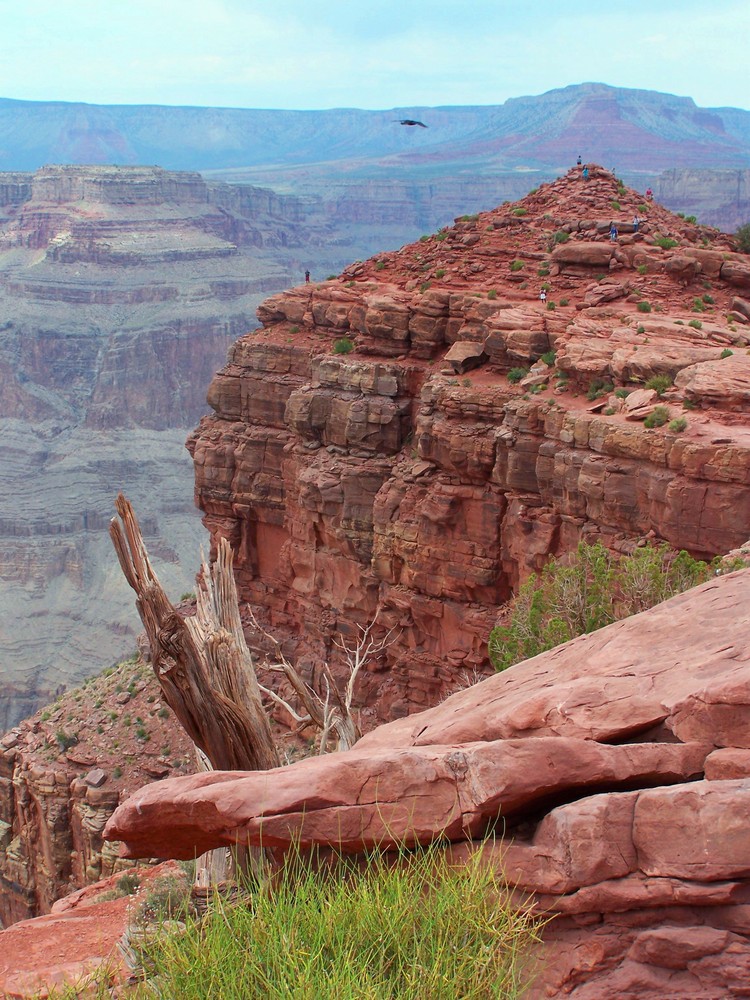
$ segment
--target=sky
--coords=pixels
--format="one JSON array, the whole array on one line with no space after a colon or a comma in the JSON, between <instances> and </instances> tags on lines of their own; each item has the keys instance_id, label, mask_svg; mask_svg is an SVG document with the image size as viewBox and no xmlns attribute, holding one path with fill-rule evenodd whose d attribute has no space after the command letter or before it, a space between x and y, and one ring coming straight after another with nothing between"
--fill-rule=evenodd
<instances>
[{"instance_id":1,"label":"sky","mask_svg":"<svg viewBox=\"0 0 750 1000\"><path fill-rule=\"evenodd\" d=\"M750 107L750 72L747 55L750 20L749 0L725 0L713 14L704 0L634 0L610 6L598 0L577 4L551 0L341 0L39 0L0 0L2 55L0 62L0 97L26 100L84 102L98 104L153 104L288 109L362 108L382 109L448 105L499 104L512 97L541 94L548 90L589 81L692 97L700 107Z\"/></svg>"}]
</instances>

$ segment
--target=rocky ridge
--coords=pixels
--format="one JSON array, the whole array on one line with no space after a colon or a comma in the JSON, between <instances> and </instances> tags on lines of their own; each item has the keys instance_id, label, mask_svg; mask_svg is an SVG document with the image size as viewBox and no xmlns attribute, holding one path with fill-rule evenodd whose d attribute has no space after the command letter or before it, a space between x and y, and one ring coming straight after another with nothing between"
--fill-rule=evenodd
<instances>
[{"instance_id":1,"label":"rocky ridge","mask_svg":"<svg viewBox=\"0 0 750 1000\"><path fill-rule=\"evenodd\" d=\"M676 216L597 166L586 181L578 168L513 203L467 218L418 242L351 266L336 280L299 287L266 300L257 312L264 327L238 340L208 391L214 415L204 418L189 442L196 468L196 498L212 537L226 536L234 547L239 590L289 641L308 676L337 655L332 640L379 615L382 624L396 627L398 638L360 681L359 699L380 721L429 705L487 666L486 637L506 599L528 575L587 539L623 552L651 537L707 558L740 545L750 533L747 485L750 437L743 415L750 372L750 262L724 234ZM643 423L657 406L664 407L667 423L652 429ZM612 220L620 227L616 242L608 236Z\"/></svg>"},{"instance_id":2,"label":"rocky ridge","mask_svg":"<svg viewBox=\"0 0 750 1000\"><path fill-rule=\"evenodd\" d=\"M118 803L146 782L193 771L195 764L193 746L163 702L151 668L134 657L58 697L50 706L12 728L0 741L0 927L50 912L55 902L73 891L123 870L128 865L118 857L118 847L103 843L103 828Z\"/></svg>"}]
</instances>

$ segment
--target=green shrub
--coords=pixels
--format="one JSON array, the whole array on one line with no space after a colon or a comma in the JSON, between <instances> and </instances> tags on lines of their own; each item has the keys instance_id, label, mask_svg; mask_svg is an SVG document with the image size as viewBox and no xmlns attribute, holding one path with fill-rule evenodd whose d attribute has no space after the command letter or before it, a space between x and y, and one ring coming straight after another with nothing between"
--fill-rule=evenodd
<instances>
[{"instance_id":1,"label":"green shrub","mask_svg":"<svg viewBox=\"0 0 750 1000\"><path fill-rule=\"evenodd\" d=\"M639 312L646 313L650 313L652 310L651 304L647 301L643 300L638 302L636 307Z\"/></svg>"},{"instance_id":2,"label":"green shrub","mask_svg":"<svg viewBox=\"0 0 750 1000\"><path fill-rule=\"evenodd\" d=\"M354 349L354 342L349 338L345 337L336 340L333 344L333 349L336 354L348 354Z\"/></svg>"},{"instance_id":3,"label":"green shrub","mask_svg":"<svg viewBox=\"0 0 750 1000\"><path fill-rule=\"evenodd\" d=\"M654 240L655 244L664 249L672 249L678 245L678 241L672 238L664 236L657 236Z\"/></svg>"},{"instance_id":4,"label":"green shrub","mask_svg":"<svg viewBox=\"0 0 750 1000\"><path fill-rule=\"evenodd\" d=\"M620 211L621 207L620 201L616 200L612 200L610 203L612 210L616 211Z\"/></svg>"},{"instance_id":5,"label":"green shrub","mask_svg":"<svg viewBox=\"0 0 750 1000\"><path fill-rule=\"evenodd\" d=\"M424 282L420 285L420 293L424 293L425 292L431 287L431 283L428 281Z\"/></svg>"},{"instance_id":6,"label":"green shrub","mask_svg":"<svg viewBox=\"0 0 750 1000\"><path fill-rule=\"evenodd\" d=\"M673 380L670 376L663 374L655 375L646 381L645 388L655 390L659 396L662 396L665 391L673 385Z\"/></svg>"},{"instance_id":7,"label":"green shrub","mask_svg":"<svg viewBox=\"0 0 750 1000\"><path fill-rule=\"evenodd\" d=\"M556 308L556 303L551 300L547 302L546 307L547 311L554 311Z\"/></svg>"},{"instance_id":8,"label":"green shrub","mask_svg":"<svg viewBox=\"0 0 750 1000\"><path fill-rule=\"evenodd\" d=\"M441 242L447 239L449 233L442 231L436 234L435 238L436 240Z\"/></svg>"},{"instance_id":9,"label":"green shrub","mask_svg":"<svg viewBox=\"0 0 750 1000\"><path fill-rule=\"evenodd\" d=\"M546 277L550 275L550 271L548 266L544 265L537 270L537 276L542 277Z\"/></svg>"},{"instance_id":10,"label":"green shrub","mask_svg":"<svg viewBox=\"0 0 750 1000\"><path fill-rule=\"evenodd\" d=\"M334 280L338 277L336 274L329 274L326 279L327 281Z\"/></svg>"},{"instance_id":11,"label":"green shrub","mask_svg":"<svg viewBox=\"0 0 750 1000\"><path fill-rule=\"evenodd\" d=\"M119 779L122 775L122 769L118 764L113 770L112 774L115 779Z\"/></svg>"},{"instance_id":12,"label":"green shrub","mask_svg":"<svg viewBox=\"0 0 750 1000\"><path fill-rule=\"evenodd\" d=\"M651 429L662 426L669 421L669 409L665 406L657 406L652 412L644 421L644 427Z\"/></svg>"},{"instance_id":13,"label":"green shrub","mask_svg":"<svg viewBox=\"0 0 750 1000\"><path fill-rule=\"evenodd\" d=\"M702 297L703 302L707 304L714 304L714 298L709 294L704 294Z\"/></svg>"},{"instance_id":14,"label":"green shrub","mask_svg":"<svg viewBox=\"0 0 750 1000\"><path fill-rule=\"evenodd\" d=\"M645 203L643 203L638 206L638 212L639 214L643 214L647 213L649 205Z\"/></svg>"},{"instance_id":15,"label":"green shrub","mask_svg":"<svg viewBox=\"0 0 750 1000\"><path fill-rule=\"evenodd\" d=\"M587 392L587 399L593 401L611 392L614 388L613 382L598 378L591 383Z\"/></svg>"},{"instance_id":16,"label":"green shrub","mask_svg":"<svg viewBox=\"0 0 750 1000\"><path fill-rule=\"evenodd\" d=\"M570 238L571 234L565 231L560 230L555 233L552 241L556 244L561 244L567 242Z\"/></svg>"},{"instance_id":17,"label":"green shrub","mask_svg":"<svg viewBox=\"0 0 750 1000\"><path fill-rule=\"evenodd\" d=\"M435 276L438 279L444 278L446 271L444 268L436 269Z\"/></svg>"},{"instance_id":18,"label":"green shrub","mask_svg":"<svg viewBox=\"0 0 750 1000\"><path fill-rule=\"evenodd\" d=\"M685 221L692 224L696 224L697 222L697 217L694 215L690 215L685 217Z\"/></svg>"},{"instance_id":19,"label":"green shrub","mask_svg":"<svg viewBox=\"0 0 750 1000\"><path fill-rule=\"evenodd\" d=\"M459 221L464 221L462 222L471 221L476 221L480 218L478 214L473 214L469 215L463 215L459 217Z\"/></svg>"},{"instance_id":20,"label":"green shrub","mask_svg":"<svg viewBox=\"0 0 750 1000\"><path fill-rule=\"evenodd\" d=\"M78 744L79 740L77 735L67 733L63 730L58 730L55 734L55 738L61 752L64 752Z\"/></svg>"},{"instance_id":21,"label":"green shrub","mask_svg":"<svg viewBox=\"0 0 750 1000\"><path fill-rule=\"evenodd\" d=\"M540 356L540 360L550 367L554 365L556 358L556 354L554 350L549 350L551 351L546 352Z\"/></svg>"},{"instance_id":22,"label":"green shrub","mask_svg":"<svg viewBox=\"0 0 750 1000\"><path fill-rule=\"evenodd\" d=\"M495 300L497 297L497 290L495 289L490 289L487 294L487 298L491 300Z\"/></svg>"},{"instance_id":23,"label":"green shrub","mask_svg":"<svg viewBox=\"0 0 750 1000\"><path fill-rule=\"evenodd\" d=\"M569 299L565 298L564 298L560 300L560 305L564 307L569 305Z\"/></svg>"},{"instance_id":24,"label":"green shrub","mask_svg":"<svg viewBox=\"0 0 750 1000\"><path fill-rule=\"evenodd\" d=\"M116 884L118 890L124 895L131 895L138 891L140 887L140 877L135 873L126 873L119 878Z\"/></svg>"},{"instance_id":25,"label":"green shrub","mask_svg":"<svg viewBox=\"0 0 750 1000\"><path fill-rule=\"evenodd\" d=\"M688 326L698 330L702 329L702 324L701 320L693 319L689 321Z\"/></svg>"},{"instance_id":26,"label":"green shrub","mask_svg":"<svg viewBox=\"0 0 750 1000\"><path fill-rule=\"evenodd\" d=\"M550 562L539 577L528 580L511 602L509 623L492 629L488 644L489 656L496 670L502 670L579 635L592 632L612 622L647 609L710 578L711 566L692 558L684 551L675 555L666 544L637 548L632 555L617 559L600 543L590 545L580 542L573 563Z\"/></svg>"},{"instance_id":27,"label":"green shrub","mask_svg":"<svg viewBox=\"0 0 750 1000\"><path fill-rule=\"evenodd\" d=\"M519 382L529 374L529 369L522 367L515 367L510 369L507 376L509 381L513 384L517 384Z\"/></svg>"},{"instance_id":28,"label":"green shrub","mask_svg":"<svg viewBox=\"0 0 750 1000\"><path fill-rule=\"evenodd\" d=\"M739 227L734 235L737 242L739 250L744 253L750 253L750 222Z\"/></svg>"},{"instance_id":29,"label":"green shrub","mask_svg":"<svg viewBox=\"0 0 750 1000\"><path fill-rule=\"evenodd\" d=\"M340 858L323 865L288 856L270 891L257 892L249 899L231 903L215 899L201 922L187 919L184 931L158 934L145 945L144 965L157 983L159 996L195 1000L212 997L314 1000L357 998L412 1000L519 996L528 977L527 958L538 937L539 926L523 908L511 905L506 887L478 851L464 864L452 864L446 853L438 847L402 851L394 858L373 852L363 865L356 859ZM185 919L185 890L175 889L171 907L153 916Z\"/></svg>"},{"instance_id":30,"label":"green shrub","mask_svg":"<svg viewBox=\"0 0 750 1000\"><path fill-rule=\"evenodd\" d=\"M622 387L615 389L614 394L617 398L624 399L630 394L631 390L627 388Z\"/></svg>"},{"instance_id":31,"label":"green shrub","mask_svg":"<svg viewBox=\"0 0 750 1000\"><path fill-rule=\"evenodd\" d=\"M520 207L513 210L512 214L518 217L522 217L526 215L528 211L525 207Z\"/></svg>"},{"instance_id":32,"label":"green shrub","mask_svg":"<svg viewBox=\"0 0 750 1000\"><path fill-rule=\"evenodd\" d=\"M514 259L510 264L510 271L515 272L520 271L524 266L524 262L519 259Z\"/></svg>"},{"instance_id":33,"label":"green shrub","mask_svg":"<svg viewBox=\"0 0 750 1000\"><path fill-rule=\"evenodd\" d=\"M638 265L637 270L638 274L641 275L645 275L648 271L648 265L644 263L645 264Z\"/></svg>"},{"instance_id":34,"label":"green shrub","mask_svg":"<svg viewBox=\"0 0 750 1000\"><path fill-rule=\"evenodd\" d=\"M720 355L720 359L723 359L733 355L733 351L727 348L723 349Z\"/></svg>"},{"instance_id":35,"label":"green shrub","mask_svg":"<svg viewBox=\"0 0 750 1000\"><path fill-rule=\"evenodd\" d=\"M688 410L696 410L696 405L693 401L689 399L684 399L682 405L683 405L683 409Z\"/></svg>"},{"instance_id":36,"label":"green shrub","mask_svg":"<svg viewBox=\"0 0 750 1000\"><path fill-rule=\"evenodd\" d=\"M644 334L645 332L645 328L643 325L639 325L637 328L636 332L639 334Z\"/></svg>"},{"instance_id":37,"label":"green shrub","mask_svg":"<svg viewBox=\"0 0 750 1000\"><path fill-rule=\"evenodd\" d=\"M381 271L385 269L386 265L387 264L383 261L377 261L375 268L377 271Z\"/></svg>"},{"instance_id":38,"label":"green shrub","mask_svg":"<svg viewBox=\"0 0 750 1000\"><path fill-rule=\"evenodd\" d=\"M698 312L705 312L705 304L702 298L696 297L693 301L692 310Z\"/></svg>"},{"instance_id":39,"label":"green shrub","mask_svg":"<svg viewBox=\"0 0 750 1000\"><path fill-rule=\"evenodd\" d=\"M419 242L427 242L431 238L430 235L424 234L419 238Z\"/></svg>"},{"instance_id":40,"label":"green shrub","mask_svg":"<svg viewBox=\"0 0 750 1000\"><path fill-rule=\"evenodd\" d=\"M670 421L668 428L671 432L680 433L684 431L687 427L687 420L683 417L677 418Z\"/></svg>"}]
</instances>

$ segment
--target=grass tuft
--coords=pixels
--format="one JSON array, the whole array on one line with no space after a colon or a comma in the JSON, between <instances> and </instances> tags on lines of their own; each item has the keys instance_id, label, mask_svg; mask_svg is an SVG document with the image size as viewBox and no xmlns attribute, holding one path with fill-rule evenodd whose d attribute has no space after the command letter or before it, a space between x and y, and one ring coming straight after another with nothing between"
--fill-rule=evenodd
<instances>
[{"instance_id":1,"label":"grass tuft","mask_svg":"<svg viewBox=\"0 0 750 1000\"><path fill-rule=\"evenodd\" d=\"M254 892L239 902L227 903L216 897L202 921L188 920L181 934L160 933L148 944L145 959L153 987L139 986L129 997L157 996L199 1000L209 997L236 998L371 998L375 1000L410 1000L499 997L517 998L526 984L528 948L538 939L539 922L510 904L499 877L477 853L464 864L452 866L439 846L387 855L373 852L366 860L341 858L319 866L295 852L269 888Z\"/></svg>"}]
</instances>

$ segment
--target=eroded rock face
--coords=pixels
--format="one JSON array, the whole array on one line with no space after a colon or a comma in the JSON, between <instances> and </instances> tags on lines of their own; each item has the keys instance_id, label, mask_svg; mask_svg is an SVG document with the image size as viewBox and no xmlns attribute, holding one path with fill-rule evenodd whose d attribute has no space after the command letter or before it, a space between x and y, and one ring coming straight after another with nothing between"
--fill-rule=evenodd
<instances>
[{"instance_id":1,"label":"eroded rock face","mask_svg":"<svg viewBox=\"0 0 750 1000\"><path fill-rule=\"evenodd\" d=\"M348 752L305 760L273 772L204 774L169 780L142 788L116 811L104 835L124 840L131 855L189 856L208 847L232 843L330 845L351 851L447 838L457 859L481 849L519 892L555 918L545 927L539 976L530 997L714 998L743 995L750 963L750 839L746 817L750 808L750 760L747 749L750 714L749 617L743 612L750 597L750 570L716 578L653 609L542 654L454 695L438 707L375 729Z\"/></svg>"},{"instance_id":2,"label":"eroded rock face","mask_svg":"<svg viewBox=\"0 0 750 1000\"><path fill-rule=\"evenodd\" d=\"M183 446L185 436L205 409L205 389L232 340L255 325L254 310L263 297L301 275L299 255L314 241L317 266L332 268L319 221L301 219L301 202L246 185L233 186L206 182L199 174L148 167L49 167L27 175L0 175L0 464L4 472L0 507L0 603L4 611L1 656L0 729L6 730L52 697L136 648L129 590L114 569L107 527L118 488L127 491L144 521L159 572L177 594L190 590L203 534L192 501L192 468ZM333 260L338 268L353 251L335 248Z\"/></svg>"},{"instance_id":3,"label":"eroded rock face","mask_svg":"<svg viewBox=\"0 0 750 1000\"><path fill-rule=\"evenodd\" d=\"M592 165L587 182L577 169L514 204L464 220L426 240L346 269L339 279L297 288L267 300L258 311L264 328L238 341L208 391L214 415L204 419L189 442L196 468L196 498L213 539L225 535L234 546L240 594L283 634L313 679L323 661L336 661L335 634L350 635L377 614L384 627L396 628L393 645L359 680L358 699L382 720L428 705L459 685L464 674L487 670L486 636L499 610L512 592L552 556L565 556L584 538L627 552L648 535L707 558L737 546L750 534L750 450L741 415L745 389L750 388L746 330L726 318L738 292L733 282L745 265L728 237L678 218ZM660 405L668 416L662 429L647 430L642 423ZM625 236L610 242L611 201L621 203L615 219ZM667 381L656 390L642 387L656 375ZM642 218L637 234L627 230L634 213ZM538 299L541 284L549 285L547 306ZM620 397L639 392L637 407Z\"/></svg>"}]
</instances>

